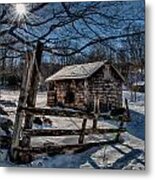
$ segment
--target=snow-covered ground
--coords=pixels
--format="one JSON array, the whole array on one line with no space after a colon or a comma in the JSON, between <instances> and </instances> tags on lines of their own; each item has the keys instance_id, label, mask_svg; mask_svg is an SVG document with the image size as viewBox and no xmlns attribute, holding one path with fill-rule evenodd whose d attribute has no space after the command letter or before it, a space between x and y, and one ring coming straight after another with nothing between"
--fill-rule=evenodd
<instances>
[{"instance_id":1,"label":"snow-covered ground","mask_svg":"<svg viewBox=\"0 0 155 180\"><path fill-rule=\"evenodd\" d=\"M124 97L128 99L129 103L130 112L132 120L131 122L127 124L127 128L130 134L134 135L135 136L140 139L144 140L145 138L145 107L144 100L145 102L145 97L144 93L137 93L137 101L135 102L130 101L130 92L126 91L124 93Z\"/></svg>"},{"instance_id":2,"label":"snow-covered ground","mask_svg":"<svg viewBox=\"0 0 155 180\"><path fill-rule=\"evenodd\" d=\"M124 90L123 97L129 99L129 105L131 116L132 121L127 124L127 128L128 132L124 133L121 137L125 140L123 144L108 145L104 146L90 148L90 149L81 153L73 154L58 155L50 157L45 155L37 158L29 164L23 165L16 165L8 161L7 152L8 151L0 149L0 166L5 166L9 167L13 166L30 167L37 167L60 168L78 168L113 169L122 169L145 170L145 155L144 148L145 126L144 103L144 93L137 93L138 97L136 102L130 102L130 92ZM19 91L11 91L1 90L1 94L0 103L9 113L9 117L14 121L16 106L18 101ZM72 128L76 129L81 127L82 119L74 118L68 118L50 117L53 123L52 126L55 128ZM45 137L33 138L32 143L34 146L40 144L51 142L58 144L73 143L77 142L77 137L72 136L70 137ZM37 106L42 106L42 107L46 105L46 92L39 92L37 98ZM102 140L107 137L100 135L91 135L87 137L86 136L85 141L97 141ZM103 127L109 127L115 125L105 121L101 120L98 122L98 126ZM92 127L92 121L88 121L87 127ZM12 103L9 103L10 99ZM2 134L2 130L0 129L0 130Z\"/></svg>"}]
</instances>

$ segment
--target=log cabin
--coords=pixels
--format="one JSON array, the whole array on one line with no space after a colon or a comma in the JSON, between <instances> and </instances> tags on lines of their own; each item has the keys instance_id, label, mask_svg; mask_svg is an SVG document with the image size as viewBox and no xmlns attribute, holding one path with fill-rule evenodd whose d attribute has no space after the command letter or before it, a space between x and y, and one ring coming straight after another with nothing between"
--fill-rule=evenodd
<instances>
[{"instance_id":1,"label":"log cabin","mask_svg":"<svg viewBox=\"0 0 155 180\"><path fill-rule=\"evenodd\" d=\"M46 79L48 89L47 96L47 105L51 107L56 106L67 107L81 109L86 110L91 112L96 110L102 113L109 111L113 109L122 107L122 85L124 81L124 77L121 74L110 62L106 61L100 61L96 62L90 63L71 65L64 67L54 74Z\"/></svg>"}]
</instances>

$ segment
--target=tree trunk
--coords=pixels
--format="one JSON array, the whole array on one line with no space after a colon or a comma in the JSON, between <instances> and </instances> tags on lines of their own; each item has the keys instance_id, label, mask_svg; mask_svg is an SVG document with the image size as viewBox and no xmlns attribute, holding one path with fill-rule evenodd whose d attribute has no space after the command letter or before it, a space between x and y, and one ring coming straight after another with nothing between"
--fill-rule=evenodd
<instances>
[{"instance_id":1,"label":"tree trunk","mask_svg":"<svg viewBox=\"0 0 155 180\"><path fill-rule=\"evenodd\" d=\"M23 74L23 76L22 83L19 97L17 110L15 120L13 135L12 144L12 148L17 147L19 145L20 131L21 131L23 118L22 107L25 107L26 105L27 98L28 94L28 88L30 80L31 72L32 72L32 68L34 63L34 59L33 59L30 61L27 56L26 58L24 71Z\"/></svg>"},{"instance_id":2,"label":"tree trunk","mask_svg":"<svg viewBox=\"0 0 155 180\"><path fill-rule=\"evenodd\" d=\"M25 66L24 70L22 83L20 92L18 104L15 120L13 135L12 142L11 151L10 155L12 160L16 160L17 156L18 156L17 153L14 153L14 148L18 147L20 142L23 119L23 114L22 107L26 107L26 104L30 103L34 103L35 101L35 99L30 99L30 94L27 94L30 93L29 89L29 85L31 86L32 81L31 77L35 77L34 73L32 73L34 70L34 66L35 58L40 60L41 59L41 55L39 51L40 51L42 46L40 42L38 42L35 57L29 59L28 56L26 59ZM34 93L33 93L31 94L33 97ZM33 92L32 90L30 87L31 92ZM35 90L33 91L35 92ZM29 102L28 100L29 98Z\"/></svg>"},{"instance_id":3,"label":"tree trunk","mask_svg":"<svg viewBox=\"0 0 155 180\"><path fill-rule=\"evenodd\" d=\"M30 87L28 92L27 103L27 107L35 107L37 94L39 79L39 74L38 70L40 71L41 60L43 45L41 42L38 42L35 55L35 62L33 66L31 79L30 80ZM24 129L31 129L32 127L33 115L28 113L26 113ZM30 138L27 137L26 143L27 142L25 145L28 146L30 145Z\"/></svg>"},{"instance_id":4,"label":"tree trunk","mask_svg":"<svg viewBox=\"0 0 155 180\"><path fill-rule=\"evenodd\" d=\"M38 42L36 51L35 56L36 64L35 62L32 70L32 75L30 81L30 87L28 92L27 103L27 107L35 107L36 100L38 87L39 79L39 75L38 70L40 71L41 60L43 45L41 42ZM27 113L26 116L25 120L25 124L24 128L27 129L31 129L32 127L32 118L33 116L31 114Z\"/></svg>"}]
</instances>

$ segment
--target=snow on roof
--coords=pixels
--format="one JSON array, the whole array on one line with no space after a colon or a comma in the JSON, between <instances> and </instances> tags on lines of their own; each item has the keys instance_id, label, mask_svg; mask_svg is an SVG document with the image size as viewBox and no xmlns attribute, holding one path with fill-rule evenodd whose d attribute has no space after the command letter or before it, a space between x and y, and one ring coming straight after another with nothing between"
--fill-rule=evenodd
<instances>
[{"instance_id":1,"label":"snow on roof","mask_svg":"<svg viewBox=\"0 0 155 180\"><path fill-rule=\"evenodd\" d=\"M56 80L73 79L84 79L89 77L94 73L101 67L106 63L108 62L106 61L97 61L97 62L81 64L71 65L63 67L63 68L53 75L47 78L46 81L47 82ZM116 72L117 74L118 72L114 69ZM120 74L119 75L120 77ZM122 77L121 78L122 80Z\"/></svg>"},{"instance_id":2,"label":"snow on roof","mask_svg":"<svg viewBox=\"0 0 155 180\"><path fill-rule=\"evenodd\" d=\"M72 79L83 79L89 77L101 67L103 66L105 62L103 62L99 61L101 62L96 62L83 64L79 64L67 66L64 67L59 71L53 75L46 79L46 82L55 80Z\"/></svg>"}]
</instances>

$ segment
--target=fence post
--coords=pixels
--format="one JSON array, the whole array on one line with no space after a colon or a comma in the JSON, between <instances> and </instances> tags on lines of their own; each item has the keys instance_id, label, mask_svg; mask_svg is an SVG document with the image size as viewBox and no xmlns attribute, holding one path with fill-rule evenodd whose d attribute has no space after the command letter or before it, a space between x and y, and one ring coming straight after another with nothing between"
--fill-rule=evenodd
<instances>
[{"instance_id":1,"label":"fence post","mask_svg":"<svg viewBox=\"0 0 155 180\"><path fill-rule=\"evenodd\" d=\"M15 160L16 153L14 153L14 148L19 146L19 142L21 131L23 119L23 116L22 107L25 107L26 105L27 98L28 94L28 91L30 80L31 75L34 62L34 58L30 60L29 54L28 53L26 59L25 63L25 67L24 69L22 82L21 87L18 103L17 111L16 114L14 127L12 141L10 157L11 155L13 160L14 158Z\"/></svg>"},{"instance_id":2,"label":"fence post","mask_svg":"<svg viewBox=\"0 0 155 180\"><path fill-rule=\"evenodd\" d=\"M87 118L83 119L82 126L81 133L79 137L79 141L78 139L79 144L82 144L84 140L85 131L86 127L87 119L85 119Z\"/></svg>"},{"instance_id":3,"label":"fence post","mask_svg":"<svg viewBox=\"0 0 155 180\"><path fill-rule=\"evenodd\" d=\"M35 58L33 67L32 71L32 75L30 81L30 85L28 93L27 102L27 107L35 107L37 94L39 79L39 72L37 71L40 71L41 60L43 45L42 43L38 41L37 48L36 46ZM29 113L26 113L24 128L25 129L31 129L32 127L33 115ZM30 145L30 141L30 137L26 137L29 138L29 139L26 140L27 144L28 147Z\"/></svg>"},{"instance_id":4,"label":"fence post","mask_svg":"<svg viewBox=\"0 0 155 180\"><path fill-rule=\"evenodd\" d=\"M128 103L128 101L125 97L125 103L127 115L128 116L128 120L130 120L130 113Z\"/></svg>"},{"instance_id":5,"label":"fence post","mask_svg":"<svg viewBox=\"0 0 155 180\"><path fill-rule=\"evenodd\" d=\"M33 88L34 93L30 94L30 89L32 92L32 88L30 88L32 85L32 78L35 78L34 70L35 62L36 59L41 61L41 56L40 52L42 53L40 46L41 47L42 47L42 43L38 42L36 52L35 50L35 54L33 54L33 57L28 55L25 64L25 68L24 70L22 83L20 93L18 104L15 121L13 135L11 148L10 155L10 159L12 159L12 161L16 161L18 158L18 152L13 150L17 147L20 146L20 142L21 132L23 120L23 112L22 108L27 106L28 104L28 97L31 96L31 98L34 98L33 97L36 92L36 83L34 83L35 85L34 90ZM35 99L32 99L33 100L34 103L35 101Z\"/></svg>"},{"instance_id":6,"label":"fence post","mask_svg":"<svg viewBox=\"0 0 155 180\"><path fill-rule=\"evenodd\" d=\"M98 93L97 93L94 99L94 110L95 118L93 120L93 129L96 129L97 127L97 121L100 111L100 99Z\"/></svg>"},{"instance_id":7,"label":"fence post","mask_svg":"<svg viewBox=\"0 0 155 180\"><path fill-rule=\"evenodd\" d=\"M119 131L116 136L115 141L117 142L121 141L120 140L121 131ZM123 119L120 123L119 128L119 130L123 128L124 124Z\"/></svg>"}]
</instances>

